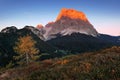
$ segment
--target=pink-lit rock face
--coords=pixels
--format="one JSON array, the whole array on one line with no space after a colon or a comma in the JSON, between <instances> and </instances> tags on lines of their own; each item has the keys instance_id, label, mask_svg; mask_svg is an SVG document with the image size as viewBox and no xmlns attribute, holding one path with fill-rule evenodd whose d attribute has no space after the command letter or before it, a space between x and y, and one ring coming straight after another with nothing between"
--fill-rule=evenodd
<instances>
[{"instance_id":1,"label":"pink-lit rock face","mask_svg":"<svg viewBox=\"0 0 120 80\"><path fill-rule=\"evenodd\" d=\"M48 28L50 27L55 23L53 22L47 22L49 23L44 26Z\"/></svg>"},{"instance_id":2,"label":"pink-lit rock face","mask_svg":"<svg viewBox=\"0 0 120 80\"><path fill-rule=\"evenodd\" d=\"M55 22L51 22L46 25L44 29L45 30L44 37L48 40L52 38L58 37L55 35L57 34L61 34L62 36L67 35L71 35L73 33L80 33L93 36L97 36L98 34L97 32L88 20L83 12L77 11L73 9L69 9L63 8L60 12L58 16L59 17L57 17Z\"/></svg>"},{"instance_id":3,"label":"pink-lit rock face","mask_svg":"<svg viewBox=\"0 0 120 80\"><path fill-rule=\"evenodd\" d=\"M84 13L79 11L77 11L73 9L69 9L63 8L59 14L56 20L57 21L61 19L63 17L68 17L72 19L79 19L85 21L87 21L87 19Z\"/></svg>"},{"instance_id":4,"label":"pink-lit rock face","mask_svg":"<svg viewBox=\"0 0 120 80\"><path fill-rule=\"evenodd\" d=\"M43 25L41 24L39 24L35 27L38 29L42 29L43 27Z\"/></svg>"}]
</instances>

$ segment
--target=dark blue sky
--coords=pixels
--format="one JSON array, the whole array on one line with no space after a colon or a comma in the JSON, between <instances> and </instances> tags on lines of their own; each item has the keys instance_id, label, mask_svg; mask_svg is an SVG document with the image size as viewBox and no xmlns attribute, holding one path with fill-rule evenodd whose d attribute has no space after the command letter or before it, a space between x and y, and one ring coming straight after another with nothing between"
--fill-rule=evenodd
<instances>
[{"instance_id":1,"label":"dark blue sky","mask_svg":"<svg viewBox=\"0 0 120 80\"><path fill-rule=\"evenodd\" d=\"M71 8L84 12L93 26L97 29L98 32L105 33L113 35L120 35L120 0L0 0L0 30L5 27L15 25L13 26L18 26L16 27L21 28L25 26L26 25L30 25L35 26L40 23L44 25L47 24L47 23L55 20L58 14L62 7L63 8Z\"/></svg>"}]
</instances>

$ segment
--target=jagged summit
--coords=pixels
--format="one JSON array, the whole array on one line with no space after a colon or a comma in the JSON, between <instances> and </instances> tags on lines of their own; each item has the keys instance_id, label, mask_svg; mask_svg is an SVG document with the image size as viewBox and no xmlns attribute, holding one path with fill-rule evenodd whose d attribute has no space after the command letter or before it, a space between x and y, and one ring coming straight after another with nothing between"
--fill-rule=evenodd
<instances>
[{"instance_id":1,"label":"jagged summit","mask_svg":"<svg viewBox=\"0 0 120 80\"><path fill-rule=\"evenodd\" d=\"M72 19L79 19L84 21L88 21L84 13L80 11L77 11L73 9L62 8L61 11L58 16L56 20L57 21L61 19L63 17L68 17Z\"/></svg>"}]
</instances>

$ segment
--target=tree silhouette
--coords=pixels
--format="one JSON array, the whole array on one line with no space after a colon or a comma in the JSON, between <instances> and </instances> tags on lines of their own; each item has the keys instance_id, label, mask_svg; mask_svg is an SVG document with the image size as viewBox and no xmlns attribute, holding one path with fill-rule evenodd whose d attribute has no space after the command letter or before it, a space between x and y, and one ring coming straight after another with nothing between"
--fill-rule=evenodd
<instances>
[{"instance_id":1,"label":"tree silhouette","mask_svg":"<svg viewBox=\"0 0 120 80\"><path fill-rule=\"evenodd\" d=\"M21 55L15 57L15 59L21 59L19 58L23 59L24 56L25 59L27 64L28 64L30 59L34 59L35 55L39 53L39 50L36 48L35 47L36 41L33 40L31 36L27 35L27 36L20 37L18 40L18 42L16 42L16 46L14 47L14 51L18 53L19 54Z\"/></svg>"}]
</instances>

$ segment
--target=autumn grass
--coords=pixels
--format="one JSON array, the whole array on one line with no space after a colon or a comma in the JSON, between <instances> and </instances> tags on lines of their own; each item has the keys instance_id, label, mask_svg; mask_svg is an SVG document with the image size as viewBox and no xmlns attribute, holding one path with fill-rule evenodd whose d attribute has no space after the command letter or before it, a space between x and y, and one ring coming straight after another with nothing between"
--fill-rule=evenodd
<instances>
[{"instance_id":1,"label":"autumn grass","mask_svg":"<svg viewBox=\"0 0 120 80\"><path fill-rule=\"evenodd\" d=\"M25 67L21 67L14 69L16 68L6 71L10 73L11 74L6 77L10 80L120 80L120 47L113 47L111 48L102 50L94 52L85 53L83 54L71 55L60 58L44 60L44 61L37 62L29 64L29 66Z\"/></svg>"}]
</instances>

